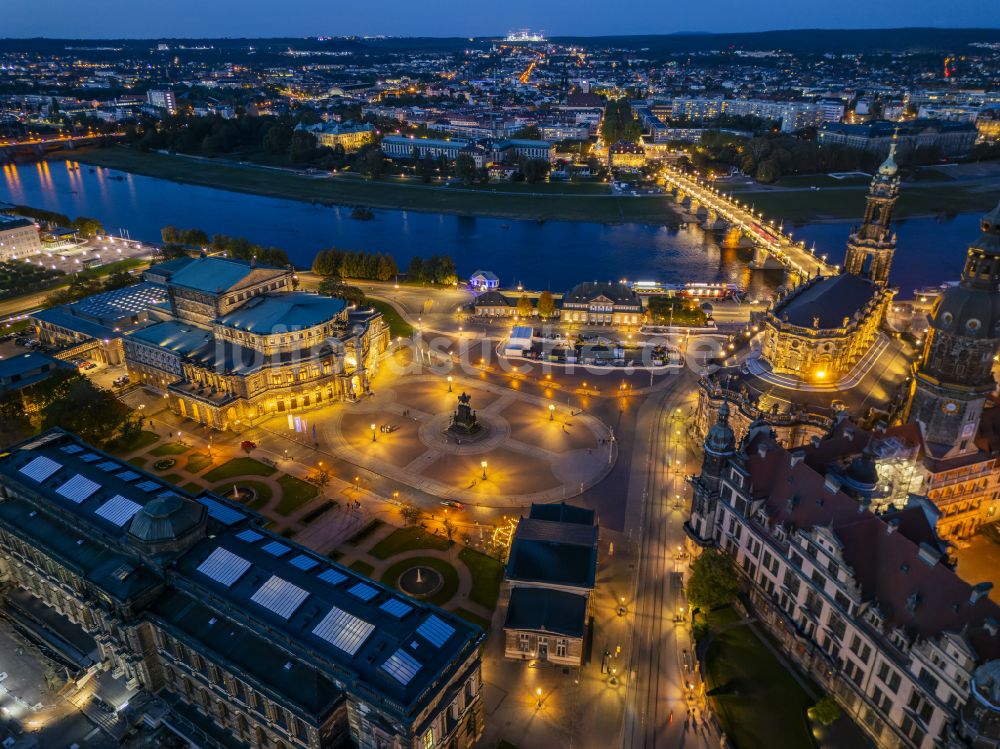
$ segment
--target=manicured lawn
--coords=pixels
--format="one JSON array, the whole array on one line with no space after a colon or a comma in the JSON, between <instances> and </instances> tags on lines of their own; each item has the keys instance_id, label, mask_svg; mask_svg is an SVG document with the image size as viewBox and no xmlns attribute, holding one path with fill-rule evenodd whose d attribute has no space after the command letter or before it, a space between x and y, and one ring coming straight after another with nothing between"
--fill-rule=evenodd
<instances>
[{"instance_id":1,"label":"manicured lawn","mask_svg":"<svg viewBox=\"0 0 1000 749\"><path fill-rule=\"evenodd\" d=\"M124 148L74 150L72 158L78 161L189 184L198 184L234 191L327 204L356 205L396 210L409 210L544 220L573 220L605 222L677 223L678 216L673 198L665 196L622 196L594 193L603 191L593 185L544 185L517 187L509 191L501 184L484 189L432 186L397 179L369 180L351 174L321 179L291 173L153 153L144 153Z\"/></svg>"},{"instance_id":2,"label":"manicured lawn","mask_svg":"<svg viewBox=\"0 0 1000 749\"><path fill-rule=\"evenodd\" d=\"M202 477L208 481L213 482L240 476L269 476L275 473L276 469L252 458L246 457L232 459L213 469Z\"/></svg>"},{"instance_id":3,"label":"manicured lawn","mask_svg":"<svg viewBox=\"0 0 1000 749\"><path fill-rule=\"evenodd\" d=\"M370 564L361 560L356 560L350 564L349 568L367 577L370 577L375 568Z\"/></svg>"},{"instance_id":4,"label":"manicured lawn","mask_svg":"<svg viewBox=\"0 0 1000 749\"><path fill-rule=\"evenodd\" d=\"M257 481L241 479L235 482L229 482L221 483L213 487L214 492L223 496L228 499L232 499L232 492L234 483L239 487L249 488L255 491L256 495L247 505L250 509L259 510L266 506L271 500L274 495L270 486L262 482Z\"/></svg>"},{"instance_id":5,"label":"manicured lawn","mask_svg":"<svg viewBox=\"0 0 1000 749\"><path fill-rule=\"evenodd\" d=\"M398 529L388 536L380 541L372 548L370 553L378 559L388 559L398 554L408 551L422 549L448 550L452 543L443 537L437 536L419 527L407 527Z\"/></svg>"},{"instance_id":6,"label":"manicured lawn","mask_svg":"<svg viewBox=\"0 0 1000 749\"><path fill-rule=\"evenodd\" d=\"M116 454L122 454L135 451L142 450L156 442L159 438L158 434L148 431L141 431L136 437L130 440L125 440L120 437L109 443L106 447L107 451Z\"/></svg>"},{"instance_id":7,"label":"manicured lawn","mask_svg":"<svg viewBox=\"0 0 1000 749\"><path fill-rule=\"evenodd\" d=\"M488 631L491 623L490 621L473 613L462 607L456 607L453 612L460 617L478 626L485 631Z\"/></svg>"},{"instance_id":8,"label":"manicured lawn","mask_svg":"<svg viewBox=\"0 0 1000 749\"><path fill-rule=\"evenodd\" d=\"M705 658L705 668L708 690L724 730L734 746L740 749L800 749L814 747L805 712L814 702L745 624L717 633L708 648ZM734 621L737 616L724 610L710 614L709 622L715 627Z\"/></svg>"},{"instance_id":9,"label":"manicured lawn","mask_svg":"<svg viewBox=\"0 0 1000 749\"><path fill-rule=\"evenodd\" d=\"M144 458L136 456L127 460L128 463L137 467L143 468L146 464L146 460Z\"/></svg>"},{"instance_id":10,"label":"manicured lawn","mask_svg":"<svg viewBox=\"0 0 1000 749\"><path fill-rule=\"evenodd\" d=\"M326 557L332 561L337 561L343 557L343 552L336 550L332 550L326 554Z\"/></svg>"},{"instance_id":11,"label":"manicured lawn","mask_svg":"<svg viewBox=\"0 0 1000 749\"><path fill-rule=\"evenodd\" d=\"M179 486L184 482L184 477L178 474L167 474L160 477L163 481Z\"/></svg>"},{"instance_id":12,"label":"manicured lawn","mask_svg":"<svg viewBox=\"0 0 1000 749\"><path fill-rule=\"evenodd\" d=\"M320 490L314 485L289 475L283 475L277 480L282 490L282 496L275 510L278 514L286 516L290 515L316 497Z\"/></svg>"},{"instance_id":13,"label":"manicured lawn","mask_svg":"<svg viewBox=\"0 0 1000 749\"><path fill-rule=\"evenodd\" d=\"M433 557L415 557L397 563L389 567L382 576L381 580L384 584L398 589L397 581L405 571L415 566L428 567L437 571L442 575L443 583L440 589L430 596L423 599L435 605L442 606L450 601L456 594L459 583L458 571L446 561Z\"/></svg>"},{"instance_id":14,"label":"manicured lawn","mask_svg":"<svg viewBox=\"0 0 1000 749\"><path fill-rule=\"evenodd\" d=\"M349 538L347 539L346 543L356 546L369 537L379 528L385 523L381 520L376 518L370 521L363 527Z\"/></svg>"},{"instance_id":15,"label":"manicured lawn","mask_svg":"<svg viewBox=\"0 0 1000 749\"><path fill-rule=\"evenodd\" d=\"M189 482L184 484L181 488L188 492L192 494L200 494L203 489L201 485L193 482Z\"/></svg>"},{"instance_id":16,"label":"manicured lawn","mask_svg":"<svg viewBox=\"0 0 1000 749\"><path fill-rule=\"evenodd\" d=\"M194 453L188 457L187 462L185 467L188 472L197 474L212 464L212 460L206 453Z\"/></svg>"},{"instance_id":17,"label":"manicured lawn","mask_svg":"<svg viewBox=\"0 0 1000 749\"><path fill-rule=\"evenodd\" d=\"M382 312L384 320L389 327L390 335L393 338L400 337L407 338L412 337L414 330L412 326L404 320L397 310L389 303L381 300L368 298L365 303Z\"/></svg>"},{"instance_id":18,"label":"manicured lawn","mask_svg":"<svg viewBox=\"0 0 1000 749\"><path fill-rule=\"evenodd\" d=\"M182 454L191 448L179 442L168 442L154 448L148 453L156 457L176 456Z\"/></svg>"},{"instance_id":19,"label":"manicured lawn","mask_svg":"<svg viewBox=\"0 0 1000 749\"><path fill-rule=\"evenodd\" d=\"M503 577L503 565L497 560L473 549L466 547L459 552L459 558L469 570L472 576L472 587L469 599L489 609L495 608Z\"/></svg>"}]
</instances>

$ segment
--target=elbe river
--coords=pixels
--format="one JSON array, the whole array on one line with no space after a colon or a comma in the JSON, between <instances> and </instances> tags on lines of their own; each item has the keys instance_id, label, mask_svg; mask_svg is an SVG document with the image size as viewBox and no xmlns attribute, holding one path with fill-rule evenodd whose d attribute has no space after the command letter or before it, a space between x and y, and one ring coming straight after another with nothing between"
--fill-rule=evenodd
<instances>
[{"instance_id":1,"label":"elbe river","mask_svg":"<svg viewBox=\"0 0 1000 749\"><path fill-rule=\"evenodd\" d=\"M376 209L374 221L351 219L349 208L324 206L184 184L55 159L48 162L3 167L0 183L0 201L48 209L73 217L84 215L99 219L110 233L126 232L134 239L159 242L161 228L167 225L245 237L258 244L283 248L296 265L308 268L316 251L325 247L392 254L403 270L412 256L451 255L462 277L481 269L496 272L503 286L562 291L582 281L627 279L679 283L693 281L738 283L748 289L750 298L766 297L783 281L781 272L749 270L750 250L731 246L723 232L706 232L693 225L669 226L504 219ZM980 214L974 213L943 220L921 218L897 222L898 246L890 279L902 298L910 298L914 289L958 278L968 245L978 237ZM797 226L793 235L840 264L851 221ZM857 213L860 217L865 206L859 200Z\"/></svg>"}]
</instances>

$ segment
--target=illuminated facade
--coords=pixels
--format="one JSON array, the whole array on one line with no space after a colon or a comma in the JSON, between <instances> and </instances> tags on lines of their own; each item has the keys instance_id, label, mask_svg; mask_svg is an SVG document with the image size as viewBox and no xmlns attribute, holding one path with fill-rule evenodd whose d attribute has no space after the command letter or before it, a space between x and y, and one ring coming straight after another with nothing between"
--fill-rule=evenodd
<instances>
[{"instance_id":1,"label":"illuminated facade","mask_svg":"<svg viewBox=\"0 0 1000 749\"><path fill-rule=\"evenodd\" d=\"M995 681L1000 657L1000 608L988 596L993 583L962 580L948 556L948 546L935 533L936 510L927 500L915 497L905 506L877 514L869 507L876 482L869 455L854 456L870 436L845 419L817 443L790 450L778 445L767 421L756 421L742 441L736 440L724 406L706 438L702 471L692 479L692 510L685 528L693 555L713 547L731 558L747 590L753 614L769 631L790 660L836 700L879 749L960 749L995 747L1000 709Z\"/></svg>"},{"instance_id":2,"label":"illuminated facade","mask_svg":"<svg viewBox=\"0 0 1000 749\"><path fill-rule=\"evenodd\" d=\"M796 375L808 380L835 382L848 374L874 344L894 293L888 286L888 276L897 241L890 228L893 207L898 197L898 177L893 148L871 183L862 225L851 232L846 253L845 272L835 277L816 277L781 296L761 318L763 330L762 355L774 371Z\"/></svg>"},{"instance_id":3,"label":"illuminated facade","mask_svg":"<svg viewBox=\"0 0 1000 749\"><path fill-rule=\"evenodd\" d=\"M904 416L905 420L919 427L924 442L928 495L942 510L943 533L955 539L971 536L982 524L995 521L1000 484L997 470L1000 442L996 435L998 409L992 396L997 387L992 368L1000 346L1000 205L982 219L980 238L970 246L959 285L944 289L935 301L923 352L915 370Z\"/></svg>"},{"instance_id":4,"label":"illuminated facade","mask_svg":"<svg viewBox=\"0 0 1000 749\"><path fill-rule=\"evenodd\" d=\"M162 320L123 337L125 358L132 380L164 394L172 411L218 429L237 429L280 413L297 411L328 402L356 398L368 390L368 382L389 342L389 332L379 312L352 309L339 299L291 290L293 282L291 270L257 267L224 258L199 258L165 275L168 299L161 312Z\"/></svg>"},{"instance_id":5,"label":"illuminated facade","mask_svg":"<svg viewBox=\"0 0 1000 749\"><path fill-rule=\"evenodd\" d=\"M321 147L335 148L339 146L347 153L355 152L364 146L374 141L375 131L371 124L349 122L345 123L322 123L310 126L299 126L304 130L313 134L317 139Z\"/></svg>"}]
</instances>

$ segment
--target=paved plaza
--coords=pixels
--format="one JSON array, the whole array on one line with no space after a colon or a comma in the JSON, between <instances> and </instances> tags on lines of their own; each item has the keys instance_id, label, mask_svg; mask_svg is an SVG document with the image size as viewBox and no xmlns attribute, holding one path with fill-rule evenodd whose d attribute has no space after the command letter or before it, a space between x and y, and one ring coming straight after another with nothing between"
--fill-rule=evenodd
<instances>
[{"instance_id":1,"label":"paved plaza","mask_svg":"<svg viewBox=\"0 0 1000 749\"><path fill-rule=\"evenodd\" d=\"M320 449L435 496L485 508L521 508L533 503L558 501L574 496L603 479L613 462L615 446L612 433L601 421L566 404L485 382L456 377L450 382L438 375L407 375L377 389L374 395L352 404L337 404L307 414L310 433L313 427ZM456 436L447 430L460 393L467 393L483 430L473 438ZM288 431L287 417L281 416L262 425L271 432Z\"/></svg>"}]
</instances>

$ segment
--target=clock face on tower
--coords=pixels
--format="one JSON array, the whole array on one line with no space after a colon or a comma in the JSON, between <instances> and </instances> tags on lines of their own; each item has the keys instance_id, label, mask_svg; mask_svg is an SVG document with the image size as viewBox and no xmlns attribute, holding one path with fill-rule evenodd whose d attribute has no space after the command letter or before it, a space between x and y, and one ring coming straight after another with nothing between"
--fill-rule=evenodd
<instances>
[{"instance_id":1,"label":"clock face on tower","mask_svg":"<svg viewBox=\"0 0 1000 749\"><path fill-rule=\"evenodd\" d=\"M959 410L958 404L954 401L949 400L944 402L941 407L942 411L946 415L956 415Z\"/></svg>"}]
</instances>

